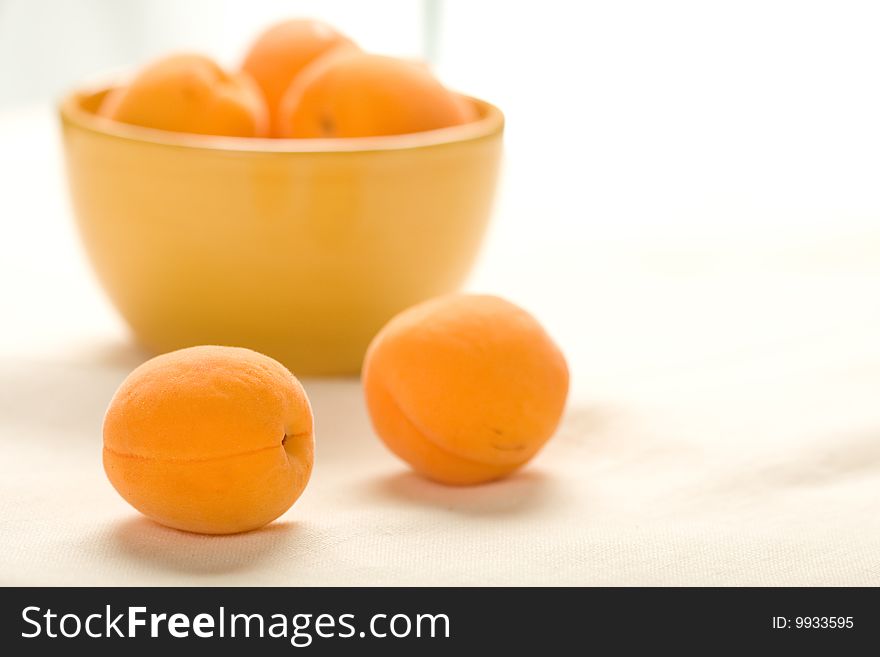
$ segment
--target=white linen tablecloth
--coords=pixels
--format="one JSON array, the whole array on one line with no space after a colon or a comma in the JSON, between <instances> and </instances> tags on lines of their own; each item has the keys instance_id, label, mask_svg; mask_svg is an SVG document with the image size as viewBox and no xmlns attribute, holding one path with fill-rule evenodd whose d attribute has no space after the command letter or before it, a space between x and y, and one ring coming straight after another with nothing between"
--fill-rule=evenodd
<instances>
[{"instance_id":1,"label":"white linen tablecloth","mask_svg":"<svg viewBox=\"0 0 880 657\"><path fill-rule=\"evenodd\" d=\"M314 477L300 501L278 521L261 531L230 537L205 537L169 530L142 518L114 493L101 467L101 421L115 386L146 356L130 343L123 327L107 304L80 253L65 200L56 133L47 112L5 114L0 122L0 257L0 584L15 585L880 585L880 221L854 216L777 223L772 230L755 218L722 234L700 228L699 217L672 228L602 232L580 226L573 207L569 233L528 230L515 214L539 208L512 196L511 170L472 288L502 294L534 311L557 338L570 359L574 387L560 432L530 466L506 481L473 488L444 488L411 475L372 435L357 380L304 380L316 413L317 451Z\"/></svg>"}]
</instances>

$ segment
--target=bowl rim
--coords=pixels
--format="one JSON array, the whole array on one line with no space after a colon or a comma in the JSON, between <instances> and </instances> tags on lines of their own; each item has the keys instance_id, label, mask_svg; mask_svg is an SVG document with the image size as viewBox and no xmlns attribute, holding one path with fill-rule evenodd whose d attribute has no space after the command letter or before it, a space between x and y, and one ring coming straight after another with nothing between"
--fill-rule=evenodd
<instances>
[{"instance_id":1,"label":"bowl rim","mask_svg":"<svg viewBox=\"0 0 880 657\"><path fill-rule=\"evenodd\" d=\"M110 92L115 86L106 84L76 89L66 94L56 107L63 126L71 126L104 136L124 140L176 148L226 152L295 154L302 153L348 153L407 150L478 140L501 134L504 130L505 118L500 109L489 102L470 96L463 96L474 103L480 114L479 118L465 124L420 132L385 136L330 138L290 138L244 137L180 133L123 123L99 116L83 107L83 101Z\"/></svg>"}]
</instances>

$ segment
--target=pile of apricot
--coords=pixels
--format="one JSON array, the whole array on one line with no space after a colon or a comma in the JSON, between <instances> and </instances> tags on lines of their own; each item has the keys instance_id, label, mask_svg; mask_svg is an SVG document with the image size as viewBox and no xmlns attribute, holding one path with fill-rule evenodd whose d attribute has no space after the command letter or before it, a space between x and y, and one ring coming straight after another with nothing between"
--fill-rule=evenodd
<instances>
[{"instance_id":1,"label":"pile of apricot","mask_svg":"<svg viewBox=\"0 0 880 657\"><path fill-rule=\"evenodd\" d=\"M166 131L244 137L321 138L380 136L424 131L462 124L475 119L475 110L468 99L445 88L422 63L363 52L352 40L324 23L297 18L270 27L252 45L238 71L226 71L207 56L195 54L173 54L145 66L126 84L107 94L98 114L112 120Z\"/></svg>"}]
</instances>

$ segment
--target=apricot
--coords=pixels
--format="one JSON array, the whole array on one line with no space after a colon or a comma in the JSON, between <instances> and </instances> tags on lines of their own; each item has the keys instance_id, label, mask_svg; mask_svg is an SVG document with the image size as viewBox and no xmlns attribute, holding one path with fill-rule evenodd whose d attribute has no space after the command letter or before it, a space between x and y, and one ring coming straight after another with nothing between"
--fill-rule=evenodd
<instances>
[{"instance_id":1,"label":"apricot","mask_svg":"<svg viewBox=\"0 0 880 657\"><path fill-rule=\"evenodd\" d=\"M339 47L356 48L354 42L328 25L319 21L303 19L293 19L276 24L261 34L251 47L243 62L242 69L251 75L261 89L268 108L273 134L279 134L276 126L282 97L300 72L321 56Z\"/></svg>"},{"instance_id":2,"label":"apricot","mask_svg":"<svg viewBox=\"0 0 880 657\"><path fill-rule=\"evenodd\" d=\"M475 111L470 101L444 87L424 65L414 62L356 51L344 51L331 54L317 61L301 73L288 90L281 104L278 129L282 136L298 138L357 137L412 133L463 124L474 119Z\"/></svg>"},{"instance_id":3,"label":"apricot","mask_svg":"<svg viewBox=\"0 0 880 657\"><path fill-rule=\"evenodd\" d=\"M247 74L229 74L209 58L195 54L179 54L163 58L143 68L127 86L121 87L109 93L99 108L99 115L121 122L175 132L246 137L259 137L268 135L268 116L264 101L257 85Z\"/></svg>"},{"instance_id":4,"label":"apricot","mask_svg":"<svg viewBox=\"0 0 880 657\"><path fill-rule=\"evenodd\" d=\"M362 375L366 401L374 429L387 446L421 475L444 484L461 485L481 483L508 475L528 462L554 434L563 411L568 390L569 376L565 358L550 336L528 312L496 296L454 294L429 300L400 313L381 329L367 349Z\"/></svg>"},{"instance_id":5,"label":"apricot","mask_svg":"<svg viewBox=\"0 0 880 657\"><path fill-rule=\"evenodd\" d=\"M136 509L157 522L176 529L207 534L228 534L256 529L279 517L297 500L309 480L313 462L313 417L308 399L298 380L279 362L249 349L217 346L197 346L159 355L133 370L116 392L105 415L103 461L108 479L123 498Z\"/></svg>"}]
</instances>

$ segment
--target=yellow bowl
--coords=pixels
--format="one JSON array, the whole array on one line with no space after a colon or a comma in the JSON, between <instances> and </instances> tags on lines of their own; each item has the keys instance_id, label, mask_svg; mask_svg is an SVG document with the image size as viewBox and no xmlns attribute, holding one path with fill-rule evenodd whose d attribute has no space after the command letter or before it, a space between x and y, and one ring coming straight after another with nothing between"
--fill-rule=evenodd
<instances>
[{"instance_id":1,"label":"yellow bowl","mask_svg":"<svg viewBox=\"0 0 880 657\"><path fill-rule=\"evenodd\" d=\"M504 122L502 113L490 104L474 99L480 119L466 125L414 134L353 139L291 140L250 139L172 133L112 122L94 114L107 89L72 93L60 106L68 177L77 223L90 258L102 284L140 342L155 352L206 343L247 346L275 357L299 374L356 374L370 339L391 316L413 303L460 287L475 258L488 222L497 179Z\"/></svg>"}]
</instances>

